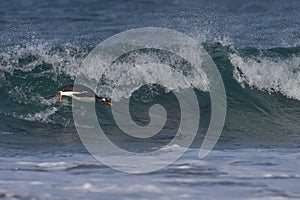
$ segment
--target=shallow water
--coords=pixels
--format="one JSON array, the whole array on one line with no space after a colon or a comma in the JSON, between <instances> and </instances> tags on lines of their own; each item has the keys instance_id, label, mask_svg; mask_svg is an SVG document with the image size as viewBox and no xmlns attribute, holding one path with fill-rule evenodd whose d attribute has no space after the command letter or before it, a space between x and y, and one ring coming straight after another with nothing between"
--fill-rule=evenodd
<instances>
[{"instance_id":1,"label":"shallow water","mask_svg":"<svg viewBox=\"0 0 300 200\"><path fill-rule=\"evenodd\" d=\"M216 150L203 160L197 159L197 151L191 148L186 154L176 162L165 168L152 173L139 175L122 173L114 170L101 164L87 153L66 153L9 157L1 157L1 194L7 198L26 199L93 199L98 198L151 199L155 198L166 199L213 199L217 198L228 199L272 199L300 198L298 186L300 176L299 165L299 153L297 149L246 149Z\"/></svg>"}]
</instances>

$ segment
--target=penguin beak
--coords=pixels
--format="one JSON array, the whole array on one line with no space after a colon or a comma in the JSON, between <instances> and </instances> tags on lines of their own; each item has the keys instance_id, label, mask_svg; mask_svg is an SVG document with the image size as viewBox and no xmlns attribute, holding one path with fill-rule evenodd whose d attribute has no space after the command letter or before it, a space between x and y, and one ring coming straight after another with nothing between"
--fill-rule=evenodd
<instances>
[{"instance_id":1,"label":"penguin beak","mask_svg":"<svg viewBox=\"0 0 300 200\"><path fill-rule=\"evenodd\" d=\"M62 95L60 90L58 93L59 102L62 103Z\"/></svg>"},{"instance_id":2,"label":"penguin beak","mask_svg":"<svg viewBox=\"0 0 300 200\"><path fill-rule=\"evenodd\" d=\"M111 101L107 101L104 97L103 99L102 97L101 102L102 103L106 105L112 105L112 102Z\"/></svg>"},{"instance_id":3,"label":"penguin beak","mask_svg":"<svg viewBox=\"0 0 300 200\"><path fill-rule=\"evenodd\" d=\"M112 102L107 102L109 101L105 102L102 102L107 105L112 105Z\"/></svg>"}]
</instances>

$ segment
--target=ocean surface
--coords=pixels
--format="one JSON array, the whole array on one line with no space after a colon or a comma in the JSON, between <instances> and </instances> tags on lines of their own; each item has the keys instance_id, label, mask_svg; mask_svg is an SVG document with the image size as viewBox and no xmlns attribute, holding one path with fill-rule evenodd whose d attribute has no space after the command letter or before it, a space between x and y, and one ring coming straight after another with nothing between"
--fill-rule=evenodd
<instances>
[{"instance_id":1,"label":"ocean surface","mask_svg":"<svg viewBox=\"0 0 300 200\"><path fill-rule=\"evenodd\" d=\"M0 1L0 184L0 199L262 199L300 199L300 38L300 2L296 0L282 1L278 0L248 1L227 0L203 1L192 0L182 1L139 0L125 1L73 1L69 0L55 1ZM198 153L210 121L211 111L210 95L199 87L193 88L198 98L201 115L197 136L191 146L178 160L162 169L148 173L134 174L118 171L100 162L90 154L82 143L74 124L71 99L65 98L60 104L56 95L60 87L73 83L76 75L83 61L96 45L108 38L123 31L142 27L158 27L176 30L189 36L201 44L214 61L223 79L227 97L227 112L222 134L212 152L205 158L199 160ZM171 92L175 88L164 88L154 84L141 86L137 91L129 94L132 119L139 125L144 126L151 122L147 113L152 104L160 104L166 107L168 118L163 133L146 140L138 140L120 132L114 123L109 106L96 105L97 116L107 135L118 146L132 152L150 152L158 148L163 148L168 152L176 151L181 146L168 144L177 131L180 108L177 100ZM177 59L167 53L159 56L155 50L141 52L134 52L135 58L151 61L154 57L161 61L174 62L181 67L187 63L171 60ZM120 60L121 63L132 62L128 56ZM166 82L176 78L165 76ZM110 84L117 80L110 79Z\"/></svg>"}]
</instances>

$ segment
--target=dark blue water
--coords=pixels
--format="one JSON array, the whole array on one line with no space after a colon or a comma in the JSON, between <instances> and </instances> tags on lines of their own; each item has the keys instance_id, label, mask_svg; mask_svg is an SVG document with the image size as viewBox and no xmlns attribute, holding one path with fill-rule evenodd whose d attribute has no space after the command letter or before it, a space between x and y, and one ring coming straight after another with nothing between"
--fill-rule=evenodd
<instances>
[{"instance_id":1,"label":"dark blue water","mask_svg":"<svg viewBox=\"0 0 300 200\"><path fill-rule=\"evenodd\" d=\"M299 13L300 5L298 1L157 1L39 1L13 1L0 2L0 161L0 196L9 199L138 199L218 199L279 199L300 198L298 186L300 182L300 156L298 151L300 144L300 19ZM67 84L72 84L83 60L96 45L109 37L129 29L149 26L167 28L182 32L202 44L217 66L223 79L227 97L227 114L222 134L214 150L205 158L200 160L197 154L210 120L211 104L208 93L198 88L194 88L198 97L201 111L200 129L194 143L180 159L166 168L151 173L139 175L128 174L111 169L94 159L83 146L74 126L71 101L66 99L62 104L58 102L56 94L59 88ZM166 145L177 126L175 122L178 118L178 103L167 89L147 84L131 95L131 102L135 108L131 113L137 124L142 125L149 123L149 118L145 113L155 102L169 107L171 117L165 128L166 132L150 140L140 141L130 140L118 132L112 120L109 107L98 107L98 117L106 119L102 123L110 138L121 147L136 152L148 151ZM180 146L166 146L172 151ZM147 52L139 52L139 56L144 58ZM151 57L157 54L150 52Z\"/></svg>"}]
</instances>

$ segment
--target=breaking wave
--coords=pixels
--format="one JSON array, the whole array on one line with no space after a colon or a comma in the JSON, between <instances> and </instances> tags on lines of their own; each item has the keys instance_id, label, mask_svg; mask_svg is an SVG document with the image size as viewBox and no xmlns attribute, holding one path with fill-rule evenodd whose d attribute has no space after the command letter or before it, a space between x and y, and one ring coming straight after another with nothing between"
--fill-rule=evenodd
<instances>
[{"instance_id":1,"label":"breaking wave","mask_svg":"<svg viewBox=\"0 0 300 200\"><path fill-rule=\"evenodd\" d=\"M248 48L239 49L216 42L217 43L204 43L203 45L218 67L223 79L227 94L228 110L224 130L239 135L238 133L256 134L263 138L268 133L274 133L289 134L290 140L298 139L300 114L300 47L284 47L268 49ZM0 54L0 98L1 102L0 109L0 116L3 122L0 129L6 132L13 132L13 124L20 121L24 123L37 123L41 126L72 126L72 117L71 104L66 101L62 104L58 103L56 95L58 88L64 85L72 84L82 62L93 47L89 46L81 47L69 44L58 46L37 43L9 48L5 52ZM180 58L165 52L161 53L154 51L136 51L118 60L112 69L106 73L106 77L101 77L97 93L105 94L112 89L112 85L121 80L122 72L122 67L143 62L159 62L181 70L186 75L187 79L180 79L172 72L159 67L147 68L137 67L135 71L125 74L127 82L133 76L142 83L147 82L146 86L136 83L136 91L126 91L126 81L122 83L122 88L112 100L116 101L122 97L137 99L145 103L151 102L157 98L167 102L171 105L176 103L173 99L168 99L168 95L171 91L186 87L187 82L192 83L188 86L196 90L202 112L204 113L201 117L203 121L209 121L210 114L205 114L210 112L210 102L207 88L209 83L205 74L195 75L190 69L189 64ZM163 82L166 87L162 88L154 83ZM91 77L95 74L91 72Z\"/></svg>"}]
</instances>

